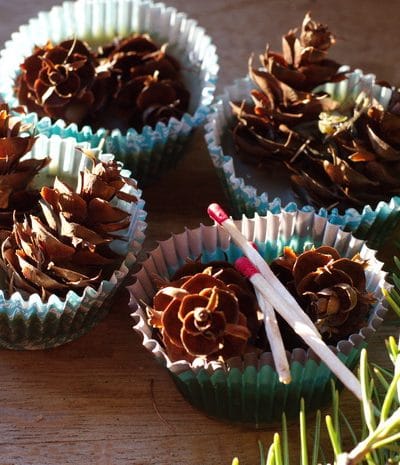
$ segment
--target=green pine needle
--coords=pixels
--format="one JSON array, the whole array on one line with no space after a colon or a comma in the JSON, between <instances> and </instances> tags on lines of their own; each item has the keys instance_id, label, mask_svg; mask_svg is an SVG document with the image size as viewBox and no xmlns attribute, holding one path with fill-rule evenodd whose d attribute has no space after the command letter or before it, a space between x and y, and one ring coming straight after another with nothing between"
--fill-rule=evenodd
<instances>
[{"instance_id":1,"label":"green pine needle","mask_svg":"<svg viewBox=\"0 0 400 465\"><path fill-rule=\"evenodd\" d=\"M399 371L394 377L392 382L387 390L387 392L383 403L381 412L380 419L381 422L385 421L389 417L391 410L395 397L397 394L398 384L400 380L400 372Z\"/></svg>"},{"instance_id":2,"label":"green pine needle","mask_svg":"<svg viewBox=\"0 0 400 465\"><path fill-rule=\"evenodd\" d=\"M336 431L335 431L331 415L327 415L325 421L326 419L326 425L329 436L334 452L335 455L339 455L342 452L340 443L339 443Z\"/></svg>"},{"instance_id":3,"label":"green pine needle","mask_svg":"<svg viewBox=\"0 0 400 465\"><path fill-rule=\"evenodd\" d=\"M261 441L258 441L259 450L260 460L260 465L265 465L265 452L264 447Z\"/></svg>"},{"instance_id":4,"label":"green pine needle","mask_svg":"<svg viewBox=\"0 0 400 465\"><path fill-rule=\"evenodd\" d=\"M400 303L397 303L397 299L395 299L397 292L393 290L391 293L384 292L384 295L392 310L400 317Z\"/></svg>"},{"instance_id":5,"label":"green pine needle","mask_svg":"<svg viewBox=\"0 0 400 465\"><path fill-rule=\"evenodd\" d=\"M317 465L318 463L318 458L320 446L320 440L321 418L321 413L319 409L316 413L315 426L314 433L313 448L311 465Z\"/></svg>"},{"instance_id":6,"label":"green pine needle","mask_svg":"<svg viewBox=\"0 0 400 465\"><path fill-rule=\"evenodd\" d=\"M356 434L349 421L345 414L344 414L342 410L340 410L340 417L342 421L346 427L351 437L354 444L355 446L358 442L358 440Z\"/></svg>"},{"instance_id":7,"label":"green pine needle","mask_svg":"<svg viewBox=\"0 0 400 465\"><path fill-rule=\"evenodd\" d=\"M283 457L283 461L284 465L290 465L289 444L288 435L287 422L285 413L283 413L282 418L282 439Z\"/></svg>"},{"instance_id":8,"label":"green pine needle","mask_svg":"<svg viewBox=\"0 0 400 465\"><path fill-rule=\"evenodd\" d=\"M281 446L280 435L277 433L275 433L274 436L274 442L273 440L275 455L275 464L278 465L283 465L282 449Z\"/></svg>"},{"instance_id":9,"label":"green pine needle","mask_svg":"<svg viewBox=\"0 0 400 465\"><path fill-rule=\"evenodd\" d=\"M266 465L276 465L275 461L275 457L274 444L271 444L271 446L269 448L266 461Z\"/></svg>"},{"instance_id":10,"label":"green pine needle","mask_svg":"<svg viewBox=\"0 0 400 465\"><path fill-rule=\"evenodd\" d=\"M400 261L397 256L394 256L393 259L396 266L400 271Z\"/></svg>"},{"instance_id":11,"label":"green pine needle","mask_svg":"<svg viewBox=\"0 0 400 465\"><path fill-rule=\"evenodd\" d=\"M373 370L374 374L378 380L381 384L383 389L387 391L389 387L389 383L386 378L388 377L392 377L394 373L389 373L391 372L385 370L380 367L378 367L375 365L373 365Z\"/></svg>"},{"instance_id":12,"label":"green pine needle","mask_svg":"<svg viewBox=\"0 0 400 465\"><path fill-rule=\"evenodd\" d=\"M341 440L340 424L339 419L339 394L335 387L335 385L333 379L331 384L332 396L332 403L333 421L333 425L336 433L337 439L337 440L340 444Z\"/></svg>"},{"instance_id":13,"label":"green pine needle","mask_svg":"<svg viewBox=\"0 0 400 465\"><path fill-rule=\"evenodd\" d=\"M378 441L375 443L373 448L376 449L380 448L389 444L397 441L400 440L400 432L396 434L394 434L380 441ZM400 452L400 446L394 446L396 451L396 452Z\"/></svg>"},{"instance_id":14,"label":"green pine needle","mask_svg":"<svg viewBox=\"0 0 400 465\"><path fill-rule=\"evenodd\" d=\"M300 433L301 455L301 465L308 465L308 456L307 435L306 420L304 399L301 399L300 412Z\"/></svg>"},{"instance_id":15,"label":"green pine needle","mask_svg":"<svg viewBox=\"0 0 400 465\"><path fill-rule=\"evenodd\" d=\"M360 378L362 393L363 400L362 405L362 409L366 425L370 434L376 428L376 424L371 403L370 399L371 391L371 383L368 374L367 357L367 353L366 349L361 350L360 363Z\"/></svg>"}]
</instances>

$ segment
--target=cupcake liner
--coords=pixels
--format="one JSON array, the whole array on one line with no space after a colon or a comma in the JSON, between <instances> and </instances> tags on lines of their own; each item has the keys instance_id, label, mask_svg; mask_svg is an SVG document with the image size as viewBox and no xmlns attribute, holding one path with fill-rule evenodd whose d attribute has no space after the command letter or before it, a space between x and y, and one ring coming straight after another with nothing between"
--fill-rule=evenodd
<instances>
[{"instance_id":1,"label":"cupcake liner","mask_svg":"<svg viewBox=\"0 0 400 465\"><path fill-rule=\"evenodd\" d=\"M80 129L74 124L67 125L63 120L53 122L47 117L39 119L35 112L26 116L26 120L34 124L39 132L49 136L56 134L62 137L74 137L78 142L87 141L95 148L104 137L107 151L115 154L133 174L142 186L148 184L169 169L175 166L184 153L183 148L193 130L204 122L213 98L218 70L216 48L203 28L199 27L196 21L188 18L185 14L163 4L144 0L79 0L75 2L65 2L60 6L56 6L47 12L41 12L18 30L6 44L0 55L0 95L12 108L19 103L14 94L14 81L19 71L19 65L31 54L34 45L43 45L49 40L56 43L66 38L76 37L95 44L104 43L117 36L123 37L132 33L148 33L159 43L169 43L168 51L181 62L183 80L192 95L189 110L180 120L171 117L168 124L158 123L154 129L146 125L141 132L131 129L123 133L119 130L107 131L103 129L94 132L88 125Z\"/></svg>"},{"instance_id":2,"label":"cupcake liner","mask_svg":"<svg viewBox=\"0 0 400 465\"><path fill-rule=\"evenodd\" d=\"M114 205L131 213L131 225L121 233L121 240L112 241L114 251L124 256L122 263L109 279L103 279L97 288L86 287L80 293L70 290L64 299L53 295L44 303L38 294L31 295L28 300L24 299L18 291L7 298L0 289L0 347L11 349L42 349L57 346L73 340L90 330L109 310L110 301L132 267L141 248L144 238L146 212L143 210L144 202L141 198L141 191L131 186L126 191L136 196L138 200L134 205L117 200ZM77 180L78 173L87 165L92 162L75 148L79 147L89 149L89 143L77 144L73 138L62 139L58 136L47 137L40 135L31 152L24 158L40 158L51 156L51 162L34 180L35 186L52 185L55 176L69 183ZM109 159L111 154L103 154L98 158ZM123 175L128 175L129 171L123 169Z\"/></svg>"},{"instance_id":3,"label":"cupcake liner","mask_svg":"<svg viewBox=\"0 0 400 465\"><path fill-rule=\"evenodd\" d=\"M233 85L227 87L222 96L218 97L213 105L205 127L205 137L210 156L230 205L232 214L237 217L243 214L251 216L256 212L263 216L268 212L277 213L281 211L296 211L297 205L294 201L294 195L289 192L283 192L281 186L281 179L269 180L268 192L260 192L254 184L265 185L265 181L255 175L242 177L238 177L235 168L236 163L244 173L246 167L241 167L240 161L230 155L234 152L233 143L229 135L229 130L234 120L229 102L247 100L254 85L249 78L235 81ZM359 211L353 208L348 209L341 215L337 209L328 210L321 208L317 214L328 218L329 222L338 225L343 229L352 232L356 237L366 240L370 247L379 250L383 257L394 255L393 250L394 244L393 233L400 224L400 197L395 196L388 202L379 202L375 209L367 205ZM331 94L333 98L342 102L356 98L359 93L363 92L374 97L386 108L390 100L392 92L389 88L376 85L374 75L364 75L361 71L357 70L348 74L348 78L338 83L330 83L320 87L316 90L324 90ZM314 211L314 207L298 205L303 211Z\"/></svg>"},{"instance_id":4,"label":"cupcake liner","mask_svg":"<svg viewBox=\"0 0 400 465\"><path fill-rule=\"evenodd\" d=\"M201 261L224 260L232 262L242 254L241 250L231 242L230 236L219 225L201 226L197 229L186 231L158 244L135 275L136 281L128 288L131 298L130 304L133 310L134 328L142 337L144 346L168 369L182 394L189 402L209 415L220 419L244 423L257 428L281 420L282 411L289 417L297 416L301 397L305 400L307 412L318 408L330 400L333 375L312 350L294 349L289 355L292 382L287 386L279 382L271 352L266 352L258 355L251 353L224 361L206 361L197 357L192 364L184 360L172 363L148 322L143 304L150 304L157 290L153 281L154 275L169 279L184 263L186 258L196 258L201 254ZM371 310L366 326L332 348L345 365L352 369L357 362L361 349L367 345L367 340L378 328L387 310L383 300L382 287L388 287L382 265L375 257L375 252L368 248L364 241L355 238L351 233L343 231L323 217L311 212L297 210L262 216L256 215L251 219L245 217L235 223L247 239L256 243L259 251L268 262L282 253L283 246L290 245L297 251L324 244L336 247L343 256L352 257L357 252L369 262L366 271L368 291L376 293L377 301Z\"/></svg>"}]
</instances>

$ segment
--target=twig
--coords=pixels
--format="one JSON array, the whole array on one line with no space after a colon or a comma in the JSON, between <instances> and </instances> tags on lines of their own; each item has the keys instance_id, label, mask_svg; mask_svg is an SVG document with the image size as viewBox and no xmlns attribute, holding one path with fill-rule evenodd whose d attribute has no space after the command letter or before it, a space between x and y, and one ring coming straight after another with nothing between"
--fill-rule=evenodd
<instances>
[{"instance_id":1,"label":"twig","mask_svg":"<svg viewBox=\"0 0 400 465\"><path fill-rule=\"evenodd\" d=\"M154 390L154 379L150 379L150 392L152 403L153 408L156 414L161 421L168 427L172 430L176 430L175 429L161 414L159 410L155 399Z\"/></svg>"}]
</instances>

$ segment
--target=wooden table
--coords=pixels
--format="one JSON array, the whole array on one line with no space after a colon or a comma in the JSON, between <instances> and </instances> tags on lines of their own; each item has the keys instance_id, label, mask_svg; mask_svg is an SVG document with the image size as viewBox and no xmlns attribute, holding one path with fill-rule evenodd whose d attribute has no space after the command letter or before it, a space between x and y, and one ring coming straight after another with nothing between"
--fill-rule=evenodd
<instances>
[{"instance_id":1,"label":"wooden table","mask_svg":"<svg viewBox=\"0 0 400 465\"><path fill-rule=\"evenodd\" d=\"M195 410L182 398L167 373L143 348L139 337L132 331L126 293L122 290L105 320L87 335L74 342L52 350L32 352L2 351L0 355L0 465L89 465L150 465L229 465L233 456L239 456L242 465L258 464L257 440L270 443L274 431L254 431L212 420ZM304 13L311 9L316 18L329 24L339 38L333 54L343 62L373 72L394 83L400 83L398 26L400 17L400 7L397 1L373 0L300 1L264 0L170 0L170 4L196 18L214 39L219 51L221 68L219 90L235 78L245 75L249 52L260 52L268 39L274 50L280 47L280 36L301 21ZM154 246L156 240L168 237L171 232L181 232L184 226L197 227L200 222L210 223L206 215L206 207L212 201L225 202L199 129L188 148L186 156L175 171L144 192L148 211L147 250ZM52 2L48 0L38 0L28 3L24 0L0 1L0 38L2 42L22 23L42 9L48 9ZM371 345L371 355L380 363L384 358L383 337L398 333L393 321L385 324ZM357 424L358 408L348 393L341 397L345 409ZM291 425L290 431L293 436L291 451L297 452L297 425Z\"/></svg>"}]
</instances>

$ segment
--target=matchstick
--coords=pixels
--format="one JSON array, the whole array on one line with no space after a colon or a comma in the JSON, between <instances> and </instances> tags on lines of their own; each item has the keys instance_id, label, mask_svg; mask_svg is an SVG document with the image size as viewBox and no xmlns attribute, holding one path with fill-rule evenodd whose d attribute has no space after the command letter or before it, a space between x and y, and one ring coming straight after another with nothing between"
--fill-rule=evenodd
<instances>
[{"instance_id":1,"label":"matchstick","mask_svg":"<svg viewBox=\"0 0 400 465\"><path fill-rule=\"evenodd\" d=\"M289 384L291 381L291 377L289 365L285 349L274 310L270 303L266 299L264 295L255 287L256 298L257 297L258 304L263 314L263 318L266 334L270 345L275 367L280 381L284 384Z\"/></svg>"}]
</instances>

